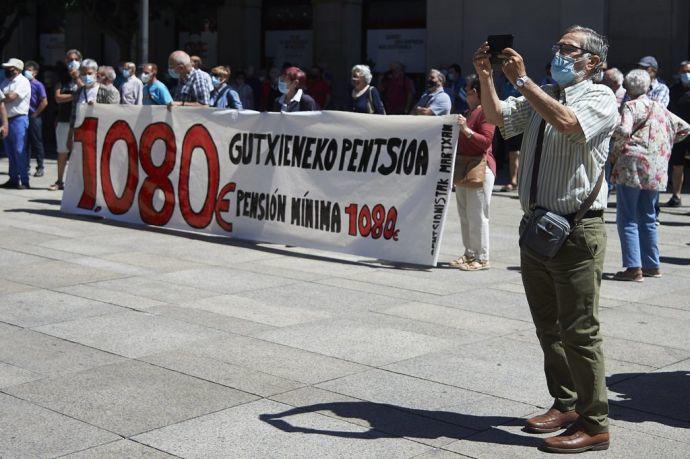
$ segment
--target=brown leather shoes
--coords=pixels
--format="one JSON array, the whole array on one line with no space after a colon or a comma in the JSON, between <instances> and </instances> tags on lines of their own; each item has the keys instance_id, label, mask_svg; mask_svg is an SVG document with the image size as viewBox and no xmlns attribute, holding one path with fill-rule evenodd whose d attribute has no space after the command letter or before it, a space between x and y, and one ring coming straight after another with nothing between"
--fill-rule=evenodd
<instances>
[{"instance_id":1,"label":"brown leather shoes","mask_svg":"<svg viewBox=\"0 0 690 459\"><path fill-rule=\"evenodd\" d=\"M597 451L609 449L609 432L604 432L593 435L588 434L585 430L583 425L579 423L575 423L564 432L559 435L554 437L546 438L540 448L542 451L554 453L579 453L587 451Z\"/></svg>"},{"instance_id":2,"label":"brown leather shoes","mask_svg":"<svg viewBox=\"0 0 690 459\"><path fill-rule=\"evenodd\" d=\"M577 420L579 416L574 410L565 412L562 412L555 408L551 408L546 413L531 418L526 421L525 431L534 433L551 433L567 427Z\"/></svg>"}]
</instances>

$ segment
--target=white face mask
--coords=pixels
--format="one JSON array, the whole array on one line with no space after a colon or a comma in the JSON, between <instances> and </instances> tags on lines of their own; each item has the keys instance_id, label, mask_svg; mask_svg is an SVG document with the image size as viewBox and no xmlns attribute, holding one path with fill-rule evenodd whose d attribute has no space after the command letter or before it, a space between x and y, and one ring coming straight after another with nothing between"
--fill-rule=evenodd
<instances>
[{"instance_id":1,"label":"white face mask","mask_svg":"<svg viewBox=\"0 0 690 459\"><path fill-rule=\"evenodd\" d=\"M146 84L147 83L149 82L151 78L151 74L149 73L142 73L141 76L141 81Z\"/></svg>"}]
</instances>

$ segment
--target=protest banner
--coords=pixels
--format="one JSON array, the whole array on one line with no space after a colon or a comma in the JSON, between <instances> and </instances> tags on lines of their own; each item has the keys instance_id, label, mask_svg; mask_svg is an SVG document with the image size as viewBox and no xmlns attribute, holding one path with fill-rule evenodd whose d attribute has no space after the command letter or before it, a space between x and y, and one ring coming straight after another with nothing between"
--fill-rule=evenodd
<instances>
[{"instance_id":1,"label":"protest banner","mask_svg":"<svg viewBox=\"0 0 690 459\"><path fill-rule=\"evenodd\" d=\"M70 213L96 215L115 220L249 240L285 244L347 253L391 261L428 265L436 265L452 183L452 175L458 131L454 116L383 116L337 112L267 113L203 108L143 106L94 105L80 108L61 211Z\"/></svg>"}]
</instances>

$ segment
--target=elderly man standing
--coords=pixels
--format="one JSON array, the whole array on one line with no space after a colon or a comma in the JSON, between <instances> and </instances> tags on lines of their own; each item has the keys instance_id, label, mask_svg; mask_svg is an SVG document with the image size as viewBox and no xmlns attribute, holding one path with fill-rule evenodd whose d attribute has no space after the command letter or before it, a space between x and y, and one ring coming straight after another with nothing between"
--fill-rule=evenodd
<instances>
[{"instance_id":1,"label":"elderly man standing","mask_svg":"<svg viewBox=\"0 0 690 459\"><path fill-rule=\"evenodd\" d=\"M171 108L173 100L167 87L157 79L157 75L158 69L156 63L148 63L143 66L143 70L141 76L142 82L145 84L144 89L144 105L165 105Z\"/></svg>"},{"instance_id":2,"label":"elderly man standing","mask_svg":"<svg viewBox=\"0 0 690 459\"><path fill-rule=\"evenodd\" d=\"M650 99L659 102L663 107L667 107L669 105L670 97L670 91L667 85L661 82L657 78L658 70L659 68L657 60L652 56L646 56L641 58L637 65L639 69L647 71L651 79L651 86L647 94Z\"/></svg>"},{"instance_id":3,"label":"elderly man standing","mask_svg":"<svg viewBox=\"0 0 690 459\"><path fill-rule=\"evenodd\" d=\"M213 91L214 87L212 80L211 75L202 68L203 64L201 57L195 55L191 55L190 59L194 68L198 70L201 74L205 82L208 86L210 92Z\"/></svg>"},{"instance_id":4,"label":"elderly man standing","mask_svg":"<svg viewBox=\"0 0 690 459\"><path fill-rule=\"evenodd\" d=\"M188 106L208 106L210 103L210 90L202 71L194 68L189 55L183 51L179 50L173 52L169 57L168 64L169 68L168 71L171 78L179 80L173 95L173 105Z\"/></svg>"},{"instance_id":5,"label":"elderly man standing","mask_svg":"<svg viewBox=\"0 0 690 459\"><path fill-rule=\"evenodd\" d=\"M9 180L0 186L4 188L12 188L21 189L30 188L28 171L29 167L28 151L26 147L28 139L30 101L31 97L31 85L29 81L22 73L24 66L23 61L12 57L8 62L2 64L5 72L5 78L0 85L0 91L4 96L8 119L8 134L4 141L5 150L9 160Z\"/></svg>"},{"instance_id":6,"label":"elderly man standing","mask_svg":"<svg viewBox=\"0 0 690 459\"><path fill-rule=\"evenodd\" d=\"M613 67L605 71L603 75L602 83L612 89L616 98L617 103L620 108L626 95L626 90L623 85L624 80L624 76L622 72L617 68Z\"/></svg>"},{"instance_id":7,"label":"elderly man standing","mask_svg":"<svg viewBox=\"0 0 690 459\"><path fill-rule=\"evenodd\" d=\"M439 70L432 69L427 73L426 84L426 91L421 97L412 113L418 115L435 116L446 115L450 113L452 106L450 96L444 91L445 77Z\"/></svg>"},{"instance_id":8,"label":"elderly man standing","mask_svg":"<svg viewBox=\"0 0 690 459\"><path fill-rule=\"evenodd\" d=\"M112 66L99 66L97 72L97 81L99 84L97 98L97 103L106 104L120 104L121 96L117 88L113 84L116 78L116 73Z\"/></svg>"},{"instance_id":9,"label":"elderly man standing","mask_svg":"<svg viewBox=\"0 0 690 459\"><path fill-rule=\"evenodd\" d=\"M124 80L120 88L121 98L121 104L130 105L142 105L143 97L143 83L136 76L136 65L132 62L125 62L121 69L121 73Z\"/></svg>"},{"instance_id":10,"label":"elderly man standing","mask_svg":"<svg viewBox=\"0 0 690 459\"><path fill-rule=\"evenodd\" d=\"M559 85L541 88L528 77L522 57L511 48L503 49L503 73L520 91L521 97L511 97L501 103L494 87L488 45L481 46L474 57L474 65L480 78L482 106L487 120L500 128L505 138L524 133L520 166L520 202L526 218L521 224L521 272L527 298L544 355L547 386L555 402L545 414L527 420L526 430L541 433L554 432L567 427L560 435L545 439L541 448L550 452L578 452L608 449L608 406L602 345L598 315L599 294L606 243L603 210L606 206L607 189L602 189L602 173L608 152L610 139L618 118L615 96L608 87L593 83L607 57L608 47L607 39L590 28L571 26L553 47L552 75ZM533 239L525 240L525 227L534 227L535 220L546 211L562 216L572 228L553 253L539 253Z\"/></svg>"},{"instance_id":11,"label":"elderly man standing","mask_svg":"<svg viewBox=\"0 0 690 459\"><path fill-rule=\"evenodd\" d=\"M33 61L28 61L25 65L24 76L30 81L31 89L31 94L29 114L29 131L27 143L28 150L27 153L28 157L27 159L30 163L31 154L35 154L37 165L34 177L42 177L44 174L44 163L43 126L41 116L48 104L46 91L43 83L38 80L39 64Z\"/></svg>"}]
</instances>

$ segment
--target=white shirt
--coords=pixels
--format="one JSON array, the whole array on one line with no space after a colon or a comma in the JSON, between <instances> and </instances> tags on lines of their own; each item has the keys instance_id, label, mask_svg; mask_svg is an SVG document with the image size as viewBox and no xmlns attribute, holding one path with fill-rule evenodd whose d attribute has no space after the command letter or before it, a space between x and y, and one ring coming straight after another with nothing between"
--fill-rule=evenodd
<instances>
[{"instance_id":1,"label":"white shirt","mask_svg":"<svg viewBox=\"0 0 690 459\"><path fill-rule=\"evenodd\" d=\"M120 89L121 95L121 104L138 105L143 105L143 85L142 81L132 74L123 84Z\"/></svg>"},{"instance_id":2,"label":"white shirt","mask_svg":"<svg viewBox=\"0 0 690 459\"><path fill-rule=\"evenodd\" d=\"M6 98L7 92L14 92L19 96L12 101L5 100L5 105L8 117L9 118L20 115L28 115L30 106L31 88L29 80L20 74L11 79L5 78L0 85L0 90Z\"/></svg>"},{"instance_id":3,"label":"white shirt","mask_svg":"<svg viewBox=\"0 0 690 459\"><path fill-rule=\"evenodd\" d=\"M76 103L87 103L91 102L96 103L99 86L96 82L92 87L89 88L84 86L84 90L79 92L79 97Z\"/></svg>"},{"instance_id":4,"label":"white shirt","mask_svg":"<svg viewBox=\"0 0 690 459\"><path fill-rule=\"evenodd\" d=\"M286 101L286 96L285 94L281 95L279 99L279 103L281 104L281 111L286 111L288 106L291 102L295 101L299 103L301 100L303 93L302 89L298 89L295 94L290 101Z\"/></svg>"}]
</instances>

